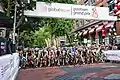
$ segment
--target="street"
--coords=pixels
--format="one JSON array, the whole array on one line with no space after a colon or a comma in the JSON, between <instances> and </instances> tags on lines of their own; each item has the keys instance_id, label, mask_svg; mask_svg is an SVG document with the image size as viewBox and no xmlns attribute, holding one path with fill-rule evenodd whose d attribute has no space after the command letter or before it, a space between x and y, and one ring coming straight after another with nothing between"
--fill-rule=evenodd
<instances>
[{"instance_id":1,"label":"street","mask_svg":"<svg viewBox=\"0 0 120 80\"><path fill-rule=\"evenodd\" d=\"M100 63L98 64L89 64L72 66L68 66L54 67L39 68L25 69L21 69L18 74L17 79L18 80L117 80L115 79L120 80L120 66L119 64L111 63Z\"/></svg>"},{"instance_id":2,"label":"street","mask_svg":"<svg viewBox=\"0 0 120 80\"><path fill-rule=\"evenodd\" d=\"M0 0L0 80L120 80L120 63L115 63L120 61L120 0Z\"/></svg>"}]
</instances>

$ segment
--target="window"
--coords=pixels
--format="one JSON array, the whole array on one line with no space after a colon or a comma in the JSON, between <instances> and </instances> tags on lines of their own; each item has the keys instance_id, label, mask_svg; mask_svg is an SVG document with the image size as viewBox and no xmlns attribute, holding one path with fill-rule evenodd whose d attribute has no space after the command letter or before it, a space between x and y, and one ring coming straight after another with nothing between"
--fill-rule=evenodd
<instances>
[{"instance_id":1,"label":"window","mask_svg":"<svg viewBox=\"0 0 120 80\"><path fill-rule=\"evenodd\" d=\"M117 36L116 39L117 40L117 44L120 44L120 36Z\"/></svg>"},{"instance_id":2,"label":"window","mask_svg":"<svg viewBox=\"0 0 120 80\"><path fill-rule=\"evenodd\" d=\"M109 0L108 3L109 11L111 12L114 8L114 3L115 5L114 0Z\"/></svg>"},{"instance_id":3,"label":"window","mask_svg":"<svg viewBox=\"0 0 120 80\"><path fill-rule=\"evenodd\" d=\"M83 27L84 23L84 20L78 20L78 27Z\"/></svg>"},{"instance_id":4,"label":"window","mask_svg":"<svg viewBox=\"0 0 120 80\"><path fill-rule=\"evenodd\" d=\"M88 2L88 0L85 0L84 3L84 5L89 5Z\"/></svg>"},{"instance_id":5,"label":"window","mask_svg":"<svg viewBox=\"0 0 120 80\"><path fill-rule=\"evenodd\" d=\"M108 0L108 5L110 3L114 3L115 0Z\"/></svg>"},{"instance_id":6,"label":"window","mask_svg":"<svg viewBox=\"0 0 120 80\"><path fill-rule=\"evenodd\" d=\"M76 20L76 26L78 29L79 25L79 20Z\"/></svg>"},{"instance_id":7,"label":"window","mask_svg":"<svg viewBox=\"0 0 120 80\"><path fill-rule=\"evenodd\" d=\"M93 5L95 2L95 0L90 0L90 5Z\"/></svg>"},{"instance_id":8,"label":"window","mask_svg":"<svg viewBox=\"0 0 120 80\"><path fill-rule=\"evenodd\" d=\"M91 20L84 20L84 24L89 24Z\"/></svg>"},{"instance_id":9,"label":"window","mask_svg":"<svg viewBox=\"0 0 120 80\"><path fill-rule=\"evenodd\" d=\"M88 4L88 0L84 0L85 5L87 2Z\"/></svg>"},{"instance_id":10,"label":"window","mask_svg":"<svg viewBox=\"0 0 120 80\"><path fill-rule=\"evenodd\" d=\"M112 3L108 5L110 13L114 8L114 3Z\"/></svg>"}]
</instances>

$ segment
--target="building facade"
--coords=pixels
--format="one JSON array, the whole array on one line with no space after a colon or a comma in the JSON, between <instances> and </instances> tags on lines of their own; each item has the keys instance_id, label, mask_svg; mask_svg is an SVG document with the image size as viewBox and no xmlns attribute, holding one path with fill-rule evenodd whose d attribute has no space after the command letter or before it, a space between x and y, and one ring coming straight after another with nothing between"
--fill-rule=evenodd
<instances>
[{"instance_id":1,"label":"building facade","mask_svg":"<svg viewBox=\"0 0 120 80\"><path fill-rule=\"evenodd\" d=\"M76 20L76 27L75 32L79 35L80 39L80 43L83 44L81 43L93 44L95 43L100 44L104 43L105 44L115 44L115 43L119 44L120 42L120 29L119 25L120 27L120 23L119 19L118 21L105 21L89 20ZM109 14L111 15L115 15L114 10L113 12L115 5L115 0L78 0L77 3L77 4L84 5L95 6L104 7L108 7L109 9Z\"/></svg>"}]
</instances>

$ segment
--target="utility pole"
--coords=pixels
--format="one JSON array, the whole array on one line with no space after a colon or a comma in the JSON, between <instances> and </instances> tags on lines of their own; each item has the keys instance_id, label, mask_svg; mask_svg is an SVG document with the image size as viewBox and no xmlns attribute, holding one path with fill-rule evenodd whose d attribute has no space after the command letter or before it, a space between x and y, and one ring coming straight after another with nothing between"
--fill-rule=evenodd
<instances>
[{"instance_id":1,"label":"utility pole","mask_svg":"<svg viewBox=\"0 0 120 80\"><path fill-rule=\"evenodd\" d=\"M15 37L16 25L16 18L17 6L17 0L15 0L15 4L14 13L14 17L13 30L13 44L15 44Z\"/></svg>"}]
</instances>

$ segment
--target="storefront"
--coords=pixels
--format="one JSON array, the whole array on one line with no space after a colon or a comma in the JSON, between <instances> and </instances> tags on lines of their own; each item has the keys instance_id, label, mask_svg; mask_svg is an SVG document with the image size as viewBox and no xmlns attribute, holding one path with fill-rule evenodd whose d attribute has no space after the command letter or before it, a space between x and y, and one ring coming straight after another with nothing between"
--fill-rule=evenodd
<instances>
[{"instance_id":1,"label":"storefront","mask_svg":"<svg viewBox=\"0 0 120 80\"><path fill-rule=\"evenodd\" d=\"M104 22L96 28L96 37L98 40L99 45L100 44L105 43L103 44L108 44L112 43L113 42L112 40L114 39L111 37L116 36L115 34L116 30L115 29L114 22L107 22L105 25ZM111 42L111 41L112 41L112 42Z\"/></svg>"},{"instance_id":2,"label":"storefront","mask_svg":"<svg viewBox=\"0 0 120 80\"><path fill-rule=\"evenodd\" d=\"M115 26L114 27L114 22L108 22L105 26L106 34L105 39L105 43L108 44L113 44L113 36L115 36L114 33L114 31L116 31L115 29L113 32L113 30Z\"/></svg>"},{"instance_id":3,"label":"storefront","mask_svg":"<svg viewBox=\"0 0 120 80\"><path fill-rule=\"evenodd\" d=\"M104 44L102 43L107 44L116 44L117 42L117 45L120 41L117 40L120 40L120 39L117 38L120 38L120 36L117 35L116 30L117 32L115 22L111 21L103 22L105 21L101 22L100 22L96 24L88 26L89 27L85 27L88 28L86 30L82 30L79 34L81 40L80 40L82 45L82 43L89 45L87 44L91 44L91 45L95 43L98 44Z\"/></svg>"}]
</instances>

